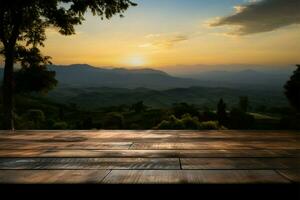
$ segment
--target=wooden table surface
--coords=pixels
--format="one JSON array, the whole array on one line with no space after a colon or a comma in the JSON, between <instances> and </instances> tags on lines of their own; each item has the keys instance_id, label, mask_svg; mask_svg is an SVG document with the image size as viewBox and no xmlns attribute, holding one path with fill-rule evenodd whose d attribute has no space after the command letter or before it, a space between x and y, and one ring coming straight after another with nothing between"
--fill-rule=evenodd
<instances>
[{"instance_id":1,"label":"wooden table surface","mask_svg":"<svg viewBox=\"0 0 300 200\"><path fill-rule=\"evenodd\" d=\"M18 131L14 132L0 131L0 183L87 183L111 184L128 183L168 183L175 184L180 183L203 184L236 184L281 183L285 184L300 183L300 132L286 131L111 131Z\"/></svg>"}]
</instances>

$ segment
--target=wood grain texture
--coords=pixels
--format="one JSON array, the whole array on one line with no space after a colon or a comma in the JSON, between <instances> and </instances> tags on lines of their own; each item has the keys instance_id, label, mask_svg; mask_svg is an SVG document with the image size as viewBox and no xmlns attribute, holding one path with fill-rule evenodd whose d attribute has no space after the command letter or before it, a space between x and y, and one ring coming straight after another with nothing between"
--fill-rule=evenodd
<instances>
[{"instance_id":1,"label":"wood grain texture","mask_svg":"<svg viewBox=\"0 0 300 200\"><path fill-rule=\"evenodd\" d=\"M223 141L216 141L212 139L210 141L196 142L192 140L189 142L179 142L181 141L173 142L159 142L155 143L149 142L138 142L133 144L129 149L142 150L154 150L163 149L167 150L171 149L186 150L201 150L230 149L242 149L246 150L257 149L278 149L291 150L300 149L300 142L292 140L290 141L260 141L258 137L255 141L235 141L231 140Z\"/></svg>"},{"instance_id":2,"label":"wood grain texture","mask_svg":"<svg viewBox=\"0 0 300 200\"><path fill-rule=\"evenodd\" d=\"M300 150L258 150L254 149L245 151L237 149L233 150L171 150L96 150L98 149L93 150L83 149L79 150L73 149L62 150L48 149L33 149L21 150L23 149L1 150L0 148L0 158L29 157L66 157L83 158L87 157L92 158L133 158L137 157L142 158L202 158L223 158L223 157L258 158L273 157L300 158Z\"/></svg>"},{"instance_id":3,"label":"wood grain texture","mask_svg":"<svg viewBox=\"0 0 300 200\"><path fill-rule=\"evenodd\" d=\"M98 169L167 169L180 169L179 160L172 158L2 158L0 161L0 169L74 169L72 170L79 169L91 170Z\"/></svg>"},{"instance_id":4,"label":"wood grain texture","mask_svg":"<svg viewBox=\"0 0 300 200\"><path fill-rule=\"evenodd\" d=\"M18 131L14 132L0 131L0 183L193 183L197 184L208 183L286 183L299 182L300 154L300 133L290 131L188 131L108 131L104 130L98 131Z\"/></svg>"},{"instance_id":5,"label":"wood grain texture","mask_svg":"<svg viewBox=\"0 0 300 200\"><path fill-rule=\"evenodd\" d=\"M110 171L108 170L0 170L0 183L9 184L16 184L20 183L25 184L68 184L73 183L71 184L81 183L85 184L90 183L101 183L105 176L107 176Z\"/></svg>"},{"instance_id":6,"label":"wood grain texture","mask_svg":"<svg viewBox=\"0 0 300 200\"><path fill-rule=\"evenodd\" d=\"M103 183L114 184L118 183L125 184L151 184L155 183L164 184L226 184L235 184L258 183L290 183L274 171L270 170L253 170L249 171L245 170L170 170L166 171L156 170L155 171L149 170L114 170L104 179Z\"/></svg>"},{"instance_id":7,"label":"wood grain texture","mask_svg":"<svg viewBox=\"0 0 300 200\"><path fill-rule=\"evenodd\" d=\"M65 149L117 149L121 150L128 149L133 144L129 142L111 142L107 143L99 142L32 142L25 140L26 141L10 142L0 141L0 149L14 150L17 149L23 150L40 149L54 150Z\"/></svg>"},{"instance_id":8,"label":"wood grain texture","mask_svg":"<svg viewBox=\"0 0 300 200\"><path fill-rule=\"evenodd\" d=\"M300 168L300 162L299 158L181 158L181 164L183 169L239 169L258 169L262 170L263 169L267 170L278 169L296 169Z\"/></svg>"},{"instance_id":9,"label":"wood grain texture","mask_svg":"<svg viewBox=\"0 0 300 200\"><path fill-rule=\"evenodd\" d=\"M295 169L293 170L278 170L279 173L293 182L298 183L300 183L300 169Z\"/></svg>"}]
</instances>

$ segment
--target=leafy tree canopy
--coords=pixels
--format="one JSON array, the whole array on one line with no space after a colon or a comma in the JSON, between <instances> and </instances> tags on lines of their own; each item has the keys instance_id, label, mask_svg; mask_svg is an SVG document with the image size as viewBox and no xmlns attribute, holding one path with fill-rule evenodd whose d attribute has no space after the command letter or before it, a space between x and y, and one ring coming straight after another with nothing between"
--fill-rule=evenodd
<instances>
[{"instance_id":1,"label":"leafy tree canopy","mask_svg":"<svg viewBox=\"0 0 300 200\"><path fill-rule=\"evenodd\" d=\"M22 64L22 68L15 73L15 88L16 92L21 93L28 93L33 92L46 93L52 89L57 85L57 81L55 78L55 71L48 71L47 67L46 67L45 63L52 64L49 60L50 58L45 56L45 57L41 55L39 49L34 47L28 50L24 48L20 48L18 53L22 55L19 58L20 63Z\"/></svg>"},{"instance_id":2,"label":"leafy tree canopy","mask_svg":"<svg viewBox=\"0 0 300 200\"><path fill-rule=\"evenodd\" d=\"M37 49L38 46L44 46L44 42L46 39L46 29L49 28L56 29L60 33L64 35L70 35L75 34L75 26L81 24L84 19L84 14L89 10L95 15L100 16L102 20L105 18L109 19L116 14L122 14L129 6L133 6L137 5L129 0L46 0L2 0L0 8L0 39L2 43L1 53L5 55L9 50L13 49L17 52L15 55L15 61L21 60L22 66L27 66L38 59L44 64L48 64L50 57L41 57L40 53ZM28 53L30 53L32 59L28 60ZM27 58L26 62L22 62L22 61Z\"/></svg>"},{"instance_id":3,"label":"leafy tree canopy","mask_svg":"<svg viewBox=\"0 0 300 200\"><path fill-rule=\"evenodd\" d=\"M240 110L244 112L248 112L249 108L249 100L247 96L241 96L240 99L239 104Z\"/></svg>"},{"instance_id":4,"label":"leafy tree canopy","mask_svg":"<svg viewBox=\"0 0 300 200\"><path fill-rule=\"evenodd\" d=\"M291 77L289 81L286 83L285 88L285 93L291 105L299 112L300 112L300 65L297 65L298 68L297 69Z\"/></svg>"},{"instance_id":5,"label":"leafy tree canopy","mask_svg":"<svg viewBox=\"0 0 300 200\"><path fill-rule=\"evenodd\" d=\"M137 5L129 0L1 0L0 5L0 55L4 55L5 61L3 89L4 119L4 128L14 130L13 117L14 119L13 104L14 78L14 72L13 67L15 62L20 62L22 67L25 68L25 73L29 72L27 67L34 67L36 71L37 67L41 67L42 74L49 78L49 83L54 83L52 78L53 74L42 67L49 63L49 57L42 56L38 48L43 45L46 38L46 31L48 28L55 29L63 35L70 35L75 34L75 26L80 24L85 20L84 15L88 10L94 15L109 19L116 14L122 15L124 11L131 6ZM45 87L50 88L51 86Z\"/></svg>"},{"instance_id":6,"label":"leafy tree canopy","mask_svg":"<svg viewBox=\"0 0 300 200\"><path fill-rule=\"evenodd\" d=\"M223 99L221 98L217 106L217 116L218 120L221 125L225 125L227 121L227 116L226 107L227 107Z\"/></svg>"}]
</instances>

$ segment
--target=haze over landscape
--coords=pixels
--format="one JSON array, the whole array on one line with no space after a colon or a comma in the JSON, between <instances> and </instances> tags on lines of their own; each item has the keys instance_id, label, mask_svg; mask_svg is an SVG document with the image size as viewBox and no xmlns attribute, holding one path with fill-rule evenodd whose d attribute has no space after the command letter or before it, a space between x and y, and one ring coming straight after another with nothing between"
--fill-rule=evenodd
<instances>
[{"instance_id":1,"label":"haze over landscape","mask_svg":"<svg viewBox=\"0 0 300 200\"><path fill-rule=\"evenodd\" d=\"M229 128L262 128L279 127L279 121L286 116L292 116L294 111L290 106L285 94L284 86L296 69L296 64L300 63L300 0L189 0L135 0L138 6L133 6L124 13L124 17L114 17L108 20L102 20L87 12L83 24L74 27L76 34L66 37L50 26L46 30L47 40L44 41L45 46L39 47L44 55L49 55L53 64L43 63L51 71L43 73L44 79L34 71L24 71L25 78L21 78L22 85L33 88L39 83L46 85L46 96L26 91L17 95L17 102L22 123L28 119L25 108L35 111L48 112L48 107L53 107L47 114L54 122L43 127L56 127L56 123L66 122L69 128L79 128L74 116L78 114L84 120L90 121L91 115L94 120L99 121L115 112L124 116L130 115L133 121L137 119L143 124L146 118L139 116L144 111L162 114L168 110L168 115L153 121L151 126L142 126L138 128L152 128L172 116L177 108L177 104L194 111L188 113L199 118L199 122L216 121L216 109L220 104L224 115L232 115L231 124L227 124ZM275 120L267 125L251 125L251 119L247 118L250 111L255 112L250 115L268 120ZM250 124L240 127L238 121L244 117ZM139 107L136 116L132 114L134 107ZM70 117L64 120L63 112L69 113ZM69 4L59 4L64 9L68 9ZM103 112L98 117L89 112ZM180 113L176 116L180 120L186 113ZM126 128L138 125L131 121ZM247 105L247 109L239 108L243 102ZM286 123L283 127L295 127L296 122L291 126ZM84 128L91 128L96 125L91 123ZM20 69L20 63L16 62L15 69ZM33 92L39 93L41 87ZM4 70L0 68L0 77ZM34 110L31 105L36 105Z\"/></svg>"},{"instance_id":2,"label":"haze over landscape","mask_svg":"<svg viewBox=\"0 0 300 200\"><path fill-rule=\"evenodd\" d=\"M116 17L110 20L101 20L93 17L91 13L87 14L85 23L76 27L76 35L69 37L62 36L53 29L47 29L47 40L42 50L45 55L51 55L53 64L66 65L78 63L84 63L101 67L152 68L162 70L172 74L186 74L200 71L217 70L227 71L225 70L268 69L286 69L300 62L299 54L300 50L299 7L299 1L295 0L282 1L278 0L257 1L235 0L227 0L223 1L217 0L206 1L202 0L189 0L188 2L180 0L136 0L137 6L128 10L123 18ZM283 16L285 20L281 20Z\"/></svg>"}]
</instances>

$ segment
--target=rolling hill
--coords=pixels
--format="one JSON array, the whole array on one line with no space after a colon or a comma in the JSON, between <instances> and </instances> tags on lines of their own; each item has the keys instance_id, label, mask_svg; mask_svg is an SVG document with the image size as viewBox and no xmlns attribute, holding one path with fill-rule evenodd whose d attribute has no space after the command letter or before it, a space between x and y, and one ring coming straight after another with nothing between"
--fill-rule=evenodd
<instances>
[{"instance_id":1,"label":"rolling hill","mask_svg":"<svg viewBox=\"0 0 300 200\"><path fill-rule=\"evenodd\" d=\"M179 88L164 90L155 90L144 88L129 89L119 88L107 88L102 87L96 88L80 88L60 87L49 93L48 97L52 100L61 103L69 104L70 103L77 104L79 107L87 109L93 109L101 107L124 105L130 105L142 100L147 105L156 108L168 107L175 103L179 103L184 102L201 106L206 106L214 109L220 98L223 98L229 106L235 106L238 102L240 96L248 96L251 104L254 108L261 105L274 106L284 106L288 105L286 100L282 92L276 91L243 89L217 88L201 87Z\"/></svg>"},{"instance_id":2,"label":"rolling hill","mask_svg":"<svg viewBox=\"0 0 300 200\"><path fill-rule=\"evenodd\" d=\"M81 64L74 64L76 65L60 66L53 65L48 68L54 71L59 82L59 86L49 93L48 98L59 103L74 103L83 108L92 109L99 107L113 106L125 104L132 104L138 101L143 101L148 105L154 107L164 107L172 105L174 103L185 102L202 106L214 107L220 98L224 98L228 105L232 106L236 104L240 96L248 96L253 106L265 105L270 106L286 106L287 102L283 92L283 85L289 76L289 72L281 73L270 73L251 70L235 71L213 71L193 74L186 77L178 77L172 76L162 71L151 69L97 68L89 65ZM3 74L3 69L0 69L0 75Z\"/></svg>"},{"instance_id":3,"label":"rolling hill","mask_svg":"<svg viewBox=\"0 0 300 200\"><path fill-rule=\"evenodd\" d=\"M162 71L151 69L133 69L135 70L120 68L109 69L105 68L98 68L88 65L74 64L76 65L62 66L50 66L49 69L56 72L56 77L59 82L60 86L65 86L81 88L94 87L126 88L131 89L142 87L145 88L163 90L163 89L180 88L184 88L194 86L209 86L214 84L209 81L196 80L188 78L184 78L174 77Z\"/></svg>"},{"instance_id":4,"label":"rolling hill","mask_svg":"<svg viewBox=\"0 0 300 200\"><path fill-rule=\"evenodd\" d=\"M245 70L225 71L220 70L208 71L199 73L187 74L182 77L189 78L204 81L210 81L216 83L223 83L227 86L238 88L238 87L243 88L243 87L252 88L258 87L258 86L270 89L282 89L283 86L292 74L292 71L289 67L288 69L276 70L253 70L249 69Z\"/></svg>"},{"instance_id":5,"label":"rolling hill","mask_svg":"<svg viewBox=\"0 0 300 200\"><path fill-rule=\"evenodd\" d=\"M251 89L258 90L265 89L281 91L285 82L287 81L292 73L292 69L272 70L240 70L224 71L218 70L197 72L189 74L173 76L163 71L152 69L136 69L114 68L104 68L96 67L85 64L75 64L71 65L52 65L48 68L56 72L56 77L59 83L59 87L81 88L96 87L123 88L130 89L141 88L146 88L156 90L164 90L177 88L202 87L221 87L241 89ZM3 77L3 68L0 68L0 76Z\"/></svg>"}]
</instances>

